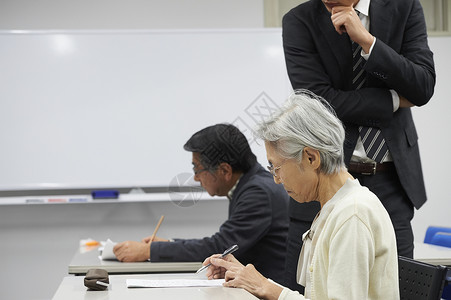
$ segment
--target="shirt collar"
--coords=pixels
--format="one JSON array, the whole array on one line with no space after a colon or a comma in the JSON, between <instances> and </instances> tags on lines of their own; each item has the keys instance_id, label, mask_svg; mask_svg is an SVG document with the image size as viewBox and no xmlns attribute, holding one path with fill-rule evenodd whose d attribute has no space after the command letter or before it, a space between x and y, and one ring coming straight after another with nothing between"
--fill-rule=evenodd
<instances>
[{"instance_id":1,"label":"shirt collar","mask_svg":"<svg viewBox=\"0 0 451 300\"><path fill-rule=\"evenodd\" d=\"M359 0L358 4L353 8L358 11L367 17L369 17L369 14L370 0Z\"/></svg>"},{"instance_id":2,"label":"shirt collar","mask_svg":"<svg viewBox=\"0 0 451 300\"><path fill-rule=\"evenodd\" d=\"M229 191L227 195L227 197L230 201L232 199L233 195L234 192L239 182L243 175L242 173L240 176L241 177L239 177L234 185Z\"/></svg>"}]
</instances>

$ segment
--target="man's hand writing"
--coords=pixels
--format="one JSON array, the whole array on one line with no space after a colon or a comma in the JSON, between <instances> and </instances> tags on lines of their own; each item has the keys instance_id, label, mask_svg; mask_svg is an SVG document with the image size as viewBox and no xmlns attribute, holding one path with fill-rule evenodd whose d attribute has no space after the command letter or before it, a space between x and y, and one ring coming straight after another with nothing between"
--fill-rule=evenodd
<instances>
[{"instance_id":1,"label":"man's hand writing","mask_svg":"<svg viewBox=\"0 0 451 300\"><path fill-rule=\"evenodd\" d=\"M147 237L146 237L141 240L143 243L158 242L169 242L169 240L167 239L162 238L158 237L155 236L151 242L151 237L153 236L149 236Z\"/></svg>"},{"instance_id":2,"label":"man's hand writing","mask_svg":"<svg viewBox=\"0 0 451 300\"><path fill-rule=\"evenodd\" d=\"M130 262L147 261L150 257L150 243L146 243L133 241L124 241L126 242L119 243L114 246L113 251L118 260L124 262Z\"/></svg>"}]
</instances>

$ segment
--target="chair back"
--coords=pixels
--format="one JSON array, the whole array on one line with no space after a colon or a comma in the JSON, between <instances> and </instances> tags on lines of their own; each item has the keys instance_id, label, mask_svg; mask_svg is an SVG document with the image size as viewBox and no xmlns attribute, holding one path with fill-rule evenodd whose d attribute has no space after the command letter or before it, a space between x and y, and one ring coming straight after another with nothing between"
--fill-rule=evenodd
<instances>
[{"instance_id":1,"label":"chair back","mask_svg":"<svg viewBox=\"0 0 451 300\"><path fill-rule=\"evenodd\" d=\"M432 240L435 234L441 232L446 232L451 233L451 228L449 227L443 227L433 226L429 226L427 229L424 240L424 243L432 244Z\"/></svg>"},{"instance_id":2,"label":"chair back","mask_svg":"<svg viewBox=\"0 0 451 300\"><path fill-rule=\"evenodd\" d=\"M438 232L432 237L431 244L438 245L451 248L451 233L445 232Z\"/></svg>"},{"instance_id":3,"label":"chair back","mask_svg":"<svg viewBox=\"0 0 451 300\"><path fill-rule=\"evenodd\" d=\"M400 299L403 300L439 300L444 286L447 269L445 266L428 264L405 257L399 256L398 264L399 272L399 277Z\"/></svg>"}]
</instances>

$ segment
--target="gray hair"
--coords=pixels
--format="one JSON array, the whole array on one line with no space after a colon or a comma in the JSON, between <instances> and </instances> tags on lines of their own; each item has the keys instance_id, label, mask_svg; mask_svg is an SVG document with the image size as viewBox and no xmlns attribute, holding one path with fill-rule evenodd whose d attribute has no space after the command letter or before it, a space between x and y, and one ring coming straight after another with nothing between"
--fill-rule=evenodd
<instances>
[{"instance_id":1,"label":"gray hair","mask_svg":"<svg viewBox=\"0 0 451 300\"><path fill-rule=\"evenodd\" d=\"M344 159L343 145L345 137L345 132L342 123L338 118L333 109L326 100L307 90L296 90L286 101L280 110L272 115L266 120L257 126L255 134L256 136L266 142L270 142L277 152L284 158L302 160L302 155L304 147L309 147L319 151L321 160L320 172L327 174L337 173L345 168Z\"/></svg>"}]
</instances>

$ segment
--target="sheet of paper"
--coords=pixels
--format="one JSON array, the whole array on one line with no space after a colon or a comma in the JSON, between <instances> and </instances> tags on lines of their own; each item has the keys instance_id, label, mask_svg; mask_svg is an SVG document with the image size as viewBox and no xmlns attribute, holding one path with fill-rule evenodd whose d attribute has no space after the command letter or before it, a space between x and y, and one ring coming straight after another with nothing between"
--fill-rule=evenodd
<instances>
[{"instance_id":1,"label":"sheet of paper","mask_svg":"<svg viewBox=\"0 0 451 300\"><path fill-rule=\"evenodd\" d=\"M141 287L146 288L163 288L168 287L172 288L177 287L205 287L220 286L224 283L224 279L205 280L203 279L181 279L159 280L148 280L130 279L126 279L126 284L128 288L137 288Z\"/></svg>"},{"instance_id":2,"label":"sheet of paper","mask_svg":"<svg viewBox=\"0 0 451 300\"><path fill-rule=\"evenodd\" d=\"M118 243L111 241L109 238L104 245L101 257L102 260L115 260L117 259L113 251L114 246Z\"/></svg>"}]
</instances>

